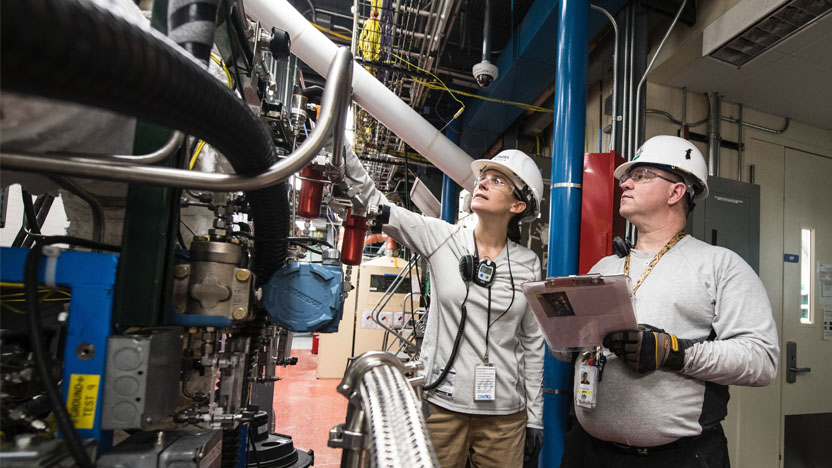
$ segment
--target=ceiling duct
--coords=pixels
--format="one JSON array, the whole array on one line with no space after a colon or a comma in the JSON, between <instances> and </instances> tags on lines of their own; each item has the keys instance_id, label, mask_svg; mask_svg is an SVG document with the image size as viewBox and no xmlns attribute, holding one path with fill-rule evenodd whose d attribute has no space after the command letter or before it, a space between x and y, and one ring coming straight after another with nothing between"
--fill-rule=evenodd
<instances>
[{"instance_id":1,"label":"ceiling duct","mask_svg":"<svg viewBox=\"0 0 832 468\"><path fill-rule=\"evenodd\" d=\"M791 0L776 8L768 14L757 20L744 29L738 34L717 46L709 48L707 43L703 43L704 54L737 67L742 67L756 57L805 28L820 18L832 11L832 0ZM721 25L721 18L706 28L704 37L708 37L709 29L717 35ZM735 22L738 18L730 18L725 21ZM726 17L732 16L728 13Z\"/></svg>"}]
</instances>

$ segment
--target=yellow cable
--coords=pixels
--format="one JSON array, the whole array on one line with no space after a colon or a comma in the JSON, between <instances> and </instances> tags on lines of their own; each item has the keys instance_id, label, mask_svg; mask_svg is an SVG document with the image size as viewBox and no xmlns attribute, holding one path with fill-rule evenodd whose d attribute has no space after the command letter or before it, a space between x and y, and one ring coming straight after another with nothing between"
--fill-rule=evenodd
<instances>
[{"instance_id":1,"label":"yellow cable","mask_svg":"<svg viewBox=\"0 0 832 468\"><path fill-rule=\"evenodd\" d=\"M221 66L226 75L227 80L227 84L229 89L233 89L233 83L232 78L230 72L220 57L216 56L215 54L211 54L211 58L220 66ZM196 162L201 151L205 145L205 140L200 140L198 145L193 155L190 160L189 165L189 170L192 170Z\"/></svg>"},{"instance_id":2,"label":"yellow cable","mask_svg":"<svg viewBox=\"0 0 832 468\"><path fill-rule=\"evenodd\" d=\"M201 151L205 144L205 141L201 140L200 140L198 145L189 163L189 170L192 170L196 162Z\"/></svg>"},{"instance_id":3,"label":"yellow cable","mask_svg":"<svg viewBox=\"0 0 832 468\"><path fill-rule=\"evenodd\" d=\"M225 64L220 57L216 56L215 54L211 54L211 59L215 62L222 68L226 75L228 88L233 88L233 84L232 77L228 69Z\"/></svg>"},{"instance_id":4,"label":"yellow cable","mask_svg":"<svg viewBox=\"0 0 832 468\"><path fill-rule=\"evenodd\" d=\"M347 41L352 41L352 37L339 33L335 32L315 23L311 23L313 26L323 32L339 38L343 39Z\"/></svg>"},{"instance_id":5,"label":"yellow cable","mask_svg":"<svg viewBox=\"0 0 832 468\"><path fill-rule=\"evenodd\" d=\"M454 90L450 89L441 82L441 86L431 82L426 82L415 79L413 81L430 89L437 90L441 90L443 89L449 92L452 96L457 94L487 101L511 105L527 110L538 112L553 112L553 110L524 103L493 98L474 94L458 90Z\"/></svg>"},{"instance_id":6,"label":"yellow cable","mask_svg":"<svg viewBox=\"0 0 832 468\"><path fill-rule=\"evenodd\" d=\"M455 101L456 100L461 106L460 110L454 115L454 120L464 111L465 107L464 103L459 99L455 96L455 92L450 89L439 77L427 70L421 68L414 64L413 64L402 57L395 54L391 54L396 58L400 60L410 66L424 73L426 73L435 79L440 83L441 87L431 88L432 89L443 89L447 91ZM426 85L426 83L419 80L415 80L413 81L421 84Z\"/></svg>"}]
</instances>

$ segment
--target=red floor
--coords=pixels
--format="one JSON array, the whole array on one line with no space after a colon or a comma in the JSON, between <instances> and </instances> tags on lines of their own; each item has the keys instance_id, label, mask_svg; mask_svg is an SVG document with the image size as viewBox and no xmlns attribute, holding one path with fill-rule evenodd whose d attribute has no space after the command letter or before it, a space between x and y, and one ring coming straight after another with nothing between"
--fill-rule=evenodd
<instances>
[{"instance_id":1,"label":"red floor","mask_svg":"<svg viewBox=\"0 0 832 468\"><path fill-rule=\"evenodd\" d=\"M276 383L274 404L275 418L275 432L292 436L295 447L304 450L314 449L316 467L340 467L341 450L327 447L329 432L332 427L345 421L347 404L347 399L335 390L341 379L316 379L317 355L311 354L310 350L293 350L291 355L299 357L297 365L277 369L276 375L284 379Z\"/></svg>"}]
</instances>

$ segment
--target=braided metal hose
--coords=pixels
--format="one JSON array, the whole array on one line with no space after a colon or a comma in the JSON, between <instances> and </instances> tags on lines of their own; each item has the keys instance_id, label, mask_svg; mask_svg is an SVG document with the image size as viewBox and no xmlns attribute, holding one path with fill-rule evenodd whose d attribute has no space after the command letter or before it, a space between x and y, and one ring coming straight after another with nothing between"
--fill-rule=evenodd
<instances>
[{"instance_id":1,"label":"braided metal hose","mask_svg":"<svg viewBox=\"0 0 832 468\"><path fill-rule=\"evenodd\" d=\"M367 466L382 468L395 468L404 467L427 468L439 466L429 439L419 399L413 389L424 384L424 377L414 375L421 367L421 363L403 363L390 353L373 351L362 354L348 368L337 390L349 399L346 422L333 428L330 433L329 446L343 449L341 468L355 468Z\"/></svg>"},{"instance_id":2,"label":"braided metal hose","mask_svg":"<svg viewBox=\"0 0 832 468\"><path fill-rule=\"evenodd\" d=\"M399 370L389 366L375 367L363 376L360 392L368 427L367 433L370 437L370 465L378 468L417 467L430 467L439 466L430 441L418 399L410 384Z\"/></svg>"}]
</instances>

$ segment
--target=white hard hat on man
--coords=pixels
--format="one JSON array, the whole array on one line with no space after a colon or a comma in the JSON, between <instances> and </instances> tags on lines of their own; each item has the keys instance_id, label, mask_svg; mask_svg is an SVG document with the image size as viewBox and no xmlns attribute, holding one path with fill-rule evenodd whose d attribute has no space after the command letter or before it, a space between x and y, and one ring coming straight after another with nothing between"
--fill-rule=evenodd
<instances>
[{"instance_id":1,"label":"white hard hat on man","mask_svg":"<svg viewBox=\"0 0 832 468\"><path fill-rule=\"evenodd\" d=\"M519 221L524 222L532 221L540 215L540 203L543 191L543 181L539 168L532 158L520 150L508 149L500 152L491 159L480 159L472 162L471 167L475 176L479 176L484 171L488 169L495 169L508 176L522 197L522 199L528 206Z\"/></svg>"},{"instance_id":2,"label":"white hard hat on man","mask_svg":"<svg viewBox=\"0 0 832 468\"><path fill-rule=\"evenodd\" d=\"M675 136L661 135L650 138L636 151L636 155L632 160L621 165L614 171L614 176L619 179L633 168L637 166L645 165L657 167L678 175L684 179L693 203L706 199L709 192L707 181L708 177L707 165L700 151L690 141Z\"/></svg>"}]
</instances>

